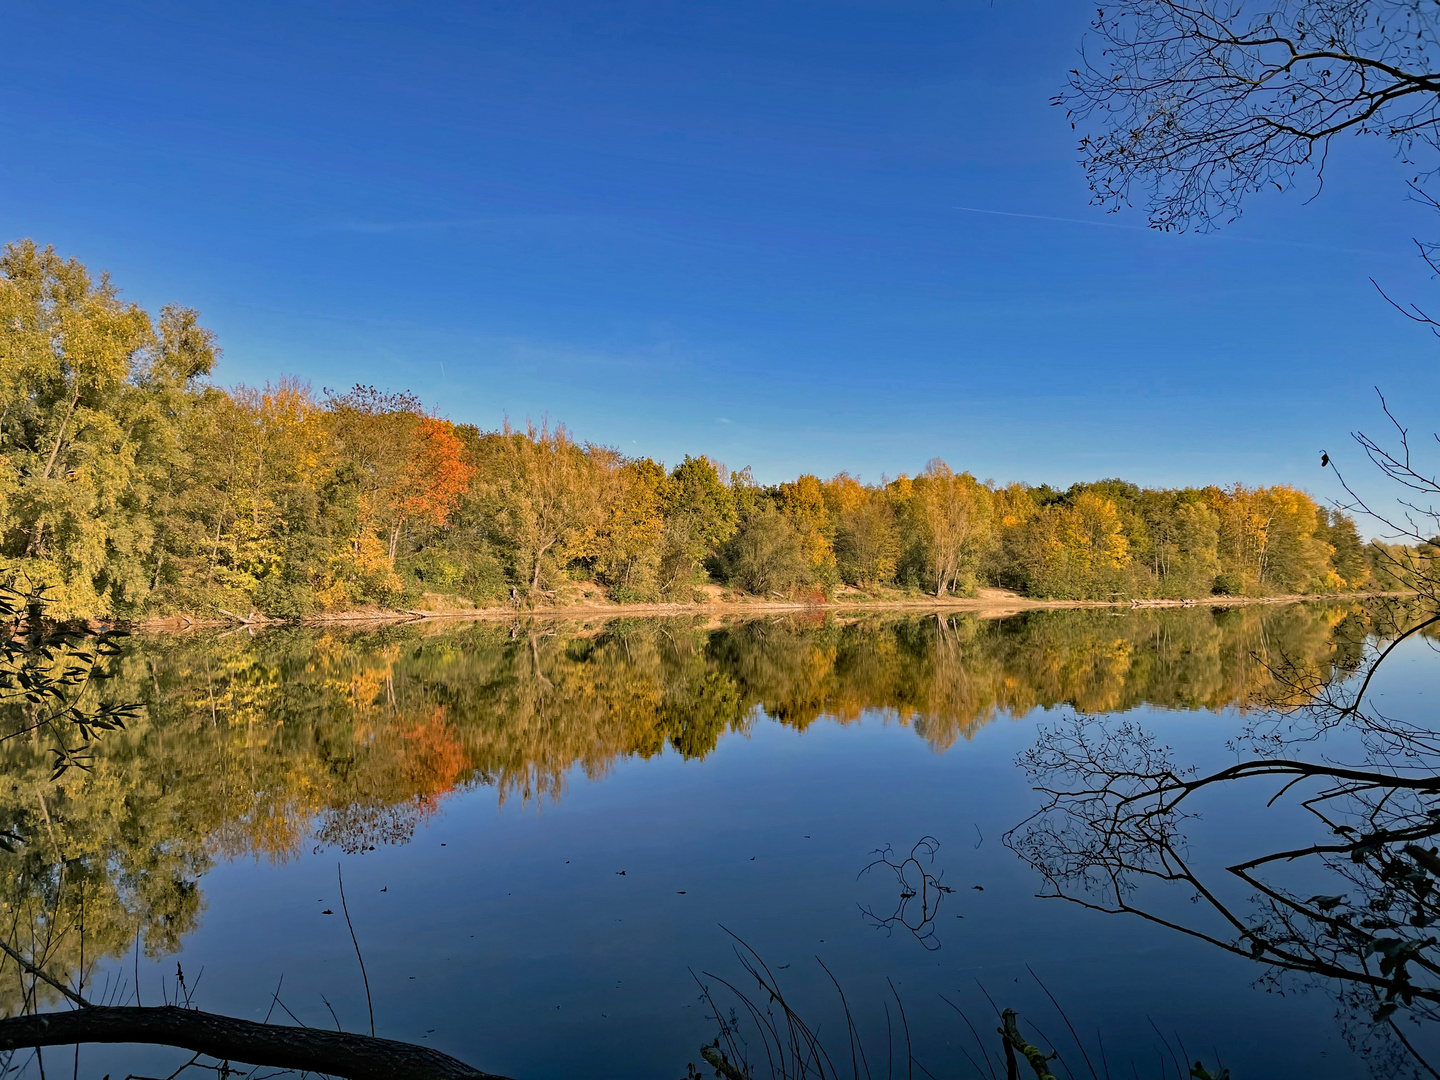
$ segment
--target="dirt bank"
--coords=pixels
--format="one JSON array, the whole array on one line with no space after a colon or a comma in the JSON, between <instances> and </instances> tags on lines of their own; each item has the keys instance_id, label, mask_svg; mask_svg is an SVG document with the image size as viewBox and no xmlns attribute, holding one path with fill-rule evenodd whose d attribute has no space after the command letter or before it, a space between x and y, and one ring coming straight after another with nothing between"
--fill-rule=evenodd
<instances>
[{"instance_id":1,"label":"dirt bank","mask_svg":"<svg viewBox=\"0 0 1440 1080\"><path fill-rule=\"evenodd\" d=\"M962 612L993 619L1031 610L1223 607L1413 596L1409 593L1292 594L1266 597L1212 597L1184 600L1065 601L1032 599L1002 589L980 589L976 597L848 598L842 595L822 603L742 597L727 600L713 599L704 602L623 604L604 602L581 602L563 605L419 610L360 609L291 620L271 619L257 613L216 618L179 615L148 619L126 624L129 629L146 632L177 632L216 627L271 626L300 624L321 626L529 618L594 619L599 618L689 616L735 616L798 613L813 614L871 612Z\"/></svg>"}]
</instances>

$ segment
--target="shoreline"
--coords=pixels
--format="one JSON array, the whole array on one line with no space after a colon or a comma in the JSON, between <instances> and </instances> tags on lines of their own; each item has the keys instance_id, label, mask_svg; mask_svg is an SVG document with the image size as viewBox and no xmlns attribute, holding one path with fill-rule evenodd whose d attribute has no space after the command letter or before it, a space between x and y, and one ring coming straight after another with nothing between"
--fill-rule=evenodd
<instances>
[{"instance_id":1,"label":"shoreline","mask_svg":"<svg viewBox=\"0 0 1440 1080\"><path fill-rule=\"evenodd\" d=\"M290 619L273 618L261 615L198 618L180 614L132 621L104 620L111 625L140 633L182 633L194 630L302 626L363 626L448 621L493 621L509 619L553 619L642 618L732 615L808 614L820 615L868 612L971 613L984 618L999 618L1036 610L1129 610L1187 608L1210 608L1412 597L1413 592L1367 592L1277 595L1265 597L1214 596L1194 599L1060 600L1033 599L1000 590L986 590L978 597L848 600L841 598L820 603L800 601L737 600L683 603L583 604L529 608L508 606L500 607L425 610L361 609Z\"/></svg>"}]
</instances>

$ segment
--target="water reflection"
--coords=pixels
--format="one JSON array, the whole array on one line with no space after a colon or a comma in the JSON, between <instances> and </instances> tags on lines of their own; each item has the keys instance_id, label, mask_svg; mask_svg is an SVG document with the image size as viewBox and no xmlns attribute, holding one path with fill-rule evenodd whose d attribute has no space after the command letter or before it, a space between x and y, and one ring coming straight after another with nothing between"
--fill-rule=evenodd
<instances>
[{"instance_id":1,"label":"water reflection","mask_svg":"<svg viewBox=\"0 0 1440 1080\"><path fill-rule=\"evenodd\" d=\"M1239 760L1220 768L1185 760L1147 729L1121 717L1076 717L1045 726L1022 764L1044 800L1040 810L1005 839L1038 873L1048 894L1100 912L1138 917L1263 965L1262 983L1275 990L1319 989L1333 996L1347 1041L1383 1076L1437 1075L1434 1021L1440 1018L1440 739L1423 687L1411 686L1408 705L1394 665L1434 641L1440 617L1395 609L1383 613L1383 630L1364 643L1359 677L1345 682L1318 678L1313 668L1288 656L1272 663L1278 695L1295 707L1252 718L1231 745ZM1287 823L1277 847L1275 826L1207 837L1203 811L1237 807Z\"/></svg>"},{"instance_id":2,"label":"water reflection","mask_svg":"<svg viewBox=\"0 0 1440 1080\"><path fill-rule=\"evenodd\" d=\"M72 771L53 784L44 742L19 738L1 744L0 831L14 838L0 854L0 890L21 951L58 981L84 985L98 962L136 950L153 957L169 954L198 924L204 904L198 882L217 860L249 854L282 862L320 844L354 852L407 839L453 789L484 783L509 800L561 799L571 769L598 778L625 756L648 757L669 747L687 758L704 758L727 734L748 732L761 712L797 730L821 721L846 724L873 710L910 729L939 753L1000 718L1065 704L1086 713L1122 713L1142 705L1189 710L1299 706L1361 663L1373 616L1355 605L1307 605L1127 612L1049 611L992 622L968 616L751 621L720 625L682 619L573 624L540 621L394 627L374 632L284 629L260 633L138 639L114 665L107 696L147 702L142 720L101 740L92 772ZM56 1000L44 983L0 968L0 1008L11 1014Z\"/></svg>"}]
</instances>

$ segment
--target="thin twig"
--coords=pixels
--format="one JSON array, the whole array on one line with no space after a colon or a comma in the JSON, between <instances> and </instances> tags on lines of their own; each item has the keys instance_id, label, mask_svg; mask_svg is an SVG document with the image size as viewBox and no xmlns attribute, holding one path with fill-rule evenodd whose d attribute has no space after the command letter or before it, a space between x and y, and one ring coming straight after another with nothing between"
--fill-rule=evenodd
<instances>
[{"instance_id":1,"label":"thin twig","mask_svg":"<svg viewBox=\"0 0 1440 1080\"><path fill-rule=\"evenodd\" d=\"M358 942L351 920L348 914L343 885L343 876L339 862L337 864L337 876L342 905L342 909L359 962L366 995L369 1014L370 1033L373 1038L375 1032L373 1005L368 978Z\"/></svg>"}]
</instances>

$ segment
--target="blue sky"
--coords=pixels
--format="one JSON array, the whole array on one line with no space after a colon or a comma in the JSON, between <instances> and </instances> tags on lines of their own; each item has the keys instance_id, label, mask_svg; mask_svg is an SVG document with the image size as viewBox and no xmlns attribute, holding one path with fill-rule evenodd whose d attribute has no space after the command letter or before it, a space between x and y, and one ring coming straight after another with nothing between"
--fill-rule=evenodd
<instances>
[{"instance_id":1,"label":"blue sky","mask_svg":"<svg viewBox=\"0 0 1440 1080\"><path fill-rule=\"evenodd\" d=\"M363 382L418 392L452 419L489 426L548 415L585 439L675 463L685 452L708 453L765 481L848 470L870 480L918 470L935 454L986 479L1063 483L1118 474L1148 484L1288 482L1331 495L1317 450L1342 451L1351 428L1379 426L1370 387L1378 382L1421 428L1440 391L1435 339L1389 310L1367 279L1422 302L1435 290L1410 244L1434 224L1405 194L1403 171L1383 145L1350 139L1336 148L1324 189L1260 196L1239 223L1207 236L1154 234L1138 211L1107 217L1090 206L1068 121L1048 100L1062 85L1085 30L1086 5L1054 2L735 3L719 4L9 4L0 18L7 60L0 70L0 237L31 237L111 272L127 296L153 308L172 300L198 307L226 349L218 381L260 383L294 373L319 388Z\"/></svg>"}]
</instances>

